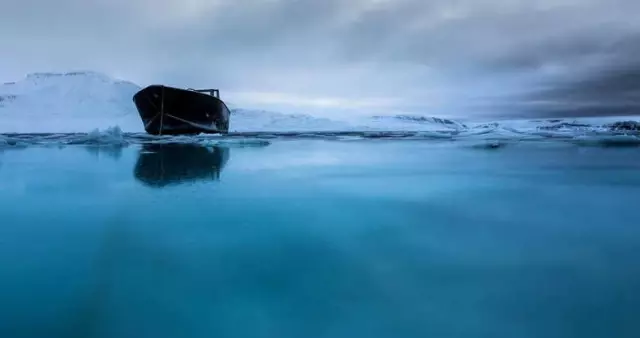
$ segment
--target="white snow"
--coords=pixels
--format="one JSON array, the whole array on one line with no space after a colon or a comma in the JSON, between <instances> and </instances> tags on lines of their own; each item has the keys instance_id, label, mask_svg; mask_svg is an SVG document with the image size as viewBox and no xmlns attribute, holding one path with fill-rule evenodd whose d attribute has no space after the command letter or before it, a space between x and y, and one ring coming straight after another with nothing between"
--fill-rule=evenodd
<instances>
[{"instance_id":1,"label":"white snow","mask_svg":"<svg viewBox=\"0 0 640 338\"><path fill-rule=\"evenodd\" d=\"M292 131L325 131L348 130L355 130L360 128L345 121L340 121L316 117L304 114L285 114L276 112L255 110L237 109L233 109L230 120L229 131L234 132L259 131L275 132Z\"/></svg>"},{"instance_id":2,"label":"white snow","mask_svg":"<svg viewBox=\"0 0 640 338\"><path fill-rule=\"evenodd\" d=\"M118 138L122 132L145 132L131 97L142 88L134 83L115 79L100 73L88 71L63 73L33 73L18 81L0 85L0 133L46 133L91 132L94 138L100 130L107 130L107 136ZM410 115L356 117L345 116L339 120L324 118L303 114L286 114L267 111L240 109L232 109L230 132L264 131L269 132L360 131L418 131L444 137L489 135L493 137L573 137L606 130L606 124L618 121L640 121L640 116L568 119L524 120L505 120L488 123L484 122L471 123L435 117Z\"/></svg>"},{"instance_id":3,"label":"white snow","mask_svg":"<svg viewBox=\"0 0 640 338\"><path fill-rule=\"evenodd\" d=\"M119 126L125 131L141 131L140 121L132 100L132 95L141 88L133 83L113 79L103 74L92 72L72 72L68 73L36 73L30 74L20 81L0 85L0 95L3 99L0 103L0 132L32 133L43 132L87 132L97 128L103 129L113 126Z\"/></svg>"},{"instance_id":4,"label":"white snow","mask_svg":"<svg viewBox=\"0 0 640 338\"><path fill-rule=\"evenodd\" d=\"M369 129L376 130L399 131L460 131L468 129L466 125L458 121L450 119L436 117L404 114L399 115L381 116L372 116L361 119L361 124L366 125Z\"/></svg>"}]
</instances>

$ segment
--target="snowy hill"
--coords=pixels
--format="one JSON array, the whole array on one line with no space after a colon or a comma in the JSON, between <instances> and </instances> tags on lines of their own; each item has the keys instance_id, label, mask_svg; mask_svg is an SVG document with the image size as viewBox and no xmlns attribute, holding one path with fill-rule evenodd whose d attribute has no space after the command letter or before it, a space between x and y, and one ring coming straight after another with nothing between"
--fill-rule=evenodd
<instances>
[{"instance_id":1,"label":"snowy hill","mask_svg":"<svg viewBox=\"0 0 640 338\"><path fill-rule=\"evenodd\" d=\"M145 132L131 97L142 87L130 82L114 79L102 73L86 72L52 73L32 73L19 81L0 84L0 133L40 133L89 132L97 129L104 130L115 126L125 132ZM510 135L550 133L572 135L600 129L610 129L607 124L618 121L640 121L639 117L542 120L516 120L487 123L461 122L449 119L416 115L397 115L358 117L346 117L340 120L323 118L302 114L287 114L258 110L232 109L230 132L260 131L281 132L345 131L433 131L463 135L473 135L479 133L506 134Z\"/></svg>"},{"instance_id":2,"label":"snowy hill","mask_svg":"<svg viewBox=\"0 0 640 338\"><path fill-rule=\"evenodd\" d=\"M384 130L432 130L430 131L440 130L449 131L454 130L458 131L468 129L468 126L461 122L450 119L426 116L401 114L403 115L376 116L368 117L362 122L371 129Z\"/></svg>"},{"instance_id":3,"label":"snowy hill","mask_svg":"<svg viewBox=\"0 0 640 338\"><path fill-rule=\"evenodd\" d=\"M339 121L302 114L286 114L275 112L258 110L232 109L230 125L230 131L273 131L277 132L288 131L317 131L340 130L347 130L362 129L357 126L352 125L344 121Z\"/></svg>"},{"instance_id":4,"label":"snowy hill","mask_svg":"<svg viewBox=\"0 0 640 338\"><path fill-rule=\"evenodd\" d=\"M131 98L141 87L130 82L118 80L97 72L85 72L51 73L32 73L21 80L0 85L0 132L30 133L47 132L86 132L96 129L102 130L116 126L125 132L143 132L142 124ZM417 130L448 129L456 124L450 121L431 118L400 116L354 118L342 120L335 120L303 114L286 114L260 110L232 109L230 131L272 131L276 132L289 131L297 131L392 130Z\"/></svg>"},{"instance_id":5,"label":"snowy hill","mask_svg":"<svg viewBox=\"0 0 640 338\"><path fill-rule=\"evenodd\" d=\"M85 132L117 126L124 132L144 132L143 127L131 97L142 87L130 82L118 80L97 72L70 72L68 73L34 73L17 82L10 82L0 85L0 133ZM348 123L298 114L283 114L275 112L239 109L233 109L230 127L230 131L284 131L343 130L351 128Z\"/></svg>"},{"instance_id":6,"label":"snowy hill","mask_svg":"<svg viewBox=\"0 0 640 338\"><path fill-rule=\"evenodd\" d=\"M117 125L126 131L140 131L141 127L138 115L130 97L141 88L133 83L113 79L100 73L90 72L72 72L70 73L36 73L30 74L20 81L0 85L0 132L83 132L98 128L104 128Z\"/></svg>"}]
</instances>

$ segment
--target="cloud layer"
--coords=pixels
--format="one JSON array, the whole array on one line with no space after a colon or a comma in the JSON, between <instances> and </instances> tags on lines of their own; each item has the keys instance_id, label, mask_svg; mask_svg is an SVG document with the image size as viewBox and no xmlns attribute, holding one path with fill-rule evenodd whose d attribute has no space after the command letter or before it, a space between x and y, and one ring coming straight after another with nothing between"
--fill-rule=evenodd
<instances>
[{"instance_id":1,"label":"cloud layer","mask_svg":"<svg viewBox=\"0 0 640 338\"><path fill-rule=\"evenodd\" d=\"M94 69L143 84L158 82L190 87L219 86L230 100L245 106L291 107L326 113L339 111L337 107L350 108L360 112L412 112L436 115L482 115L527 116L580 115L634 113L640 97L640 63L636 61L640 44L640 22L633 17L640 9L640 2L629 0L552 0L530 1L508 0L351 0L112 0L60 0L55 2L40 0L7 0L0 11L0 75L7 81L34 71L81 69Z\"/></svg>"}]
</instances>

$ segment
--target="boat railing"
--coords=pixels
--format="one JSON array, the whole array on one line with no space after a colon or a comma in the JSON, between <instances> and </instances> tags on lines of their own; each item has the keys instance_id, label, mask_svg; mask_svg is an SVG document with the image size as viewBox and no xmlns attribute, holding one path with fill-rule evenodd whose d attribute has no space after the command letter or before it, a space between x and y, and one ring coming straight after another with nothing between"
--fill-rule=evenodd
<instances>
[{"instance_id":1,"label":"boat railing","mask_svg":"<svg viewBox=\"0 0 640 338\"><path fill-rule=\"evenodd\" d=\"M210 95L211 96L215 96L216 98L220 98L219 89L196 89L188 88L188 90L189 90L202 93L206 93Z\"/></svg>"}]
</instances>

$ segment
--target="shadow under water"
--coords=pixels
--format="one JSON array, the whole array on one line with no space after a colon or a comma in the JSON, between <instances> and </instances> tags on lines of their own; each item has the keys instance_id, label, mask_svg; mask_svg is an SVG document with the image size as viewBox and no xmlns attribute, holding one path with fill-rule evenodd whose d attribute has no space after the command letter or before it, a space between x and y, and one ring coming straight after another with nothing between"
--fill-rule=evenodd
<instances>
[{"instance_id":1,"label":"shadow under water","mask_svg":"<svg viewBox=\"0 0 640 338\"><path fill-rule=\"evenodd\" d=\"M191 144L145 144L140 151L134 170L134 175L137 180L148 186L158 188L203 180L219 180L220 174L229 158L229 148L219 147L208 147Z\"/></svg>"}]
</instances>

